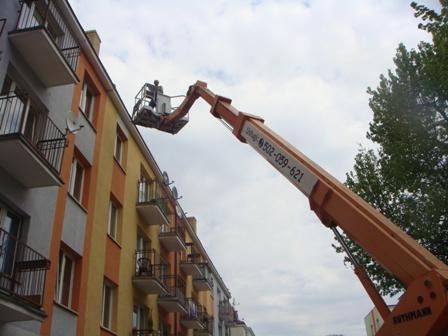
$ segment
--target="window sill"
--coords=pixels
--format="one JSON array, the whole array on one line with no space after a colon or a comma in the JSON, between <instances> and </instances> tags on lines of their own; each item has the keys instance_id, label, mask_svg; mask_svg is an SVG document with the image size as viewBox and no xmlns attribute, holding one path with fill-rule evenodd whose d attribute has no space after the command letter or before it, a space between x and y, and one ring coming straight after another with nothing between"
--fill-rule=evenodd
<instances>
[{"instance_id":1,"label":"window sill","mask_svg":"<svg viewBox=\"0 0 448 336\"><path fill-rule=\"evenodd\" d=\"M70 193L69 191L68 194L68 195L72 201L76 203L81 209L82 210L87 214L88 214L88 212L86 208L71 194Z\"/></svg>"},{"instance_id":2,"label":"window sill","mask_svg":"<svg viewBox=\"0 0 448 336\"><path fill-rule=\"evenodd\" d=\"M54 300L55 301L53 301L55 305L64 310L74 315L78 316L79 314L79 313L71 308L64 305Z\"/></svg>"},{"instance_id":3,"label":"window sill","mask_svg":"<svg viewBox=\"0 0 448 336\"><path fill-rule=\"evenodd\" d=\"M113 159L114 157L114 162L116 163L123 173L125 176L126 174L126 172L123 166L120 162L115 156L114 154Z\"/></svg>"},{"instance_id":4,"label":"window sill","mask_svg":"<svg viewBox=\"0 0 448 336\"><path fill-rule=\"evenodd\" d=\"M84 118L88 123L94 132L97 133L97 131L94 125L93 124L81 108L82 107L78 107L78 111L84 116Z\"/></svg>"},{"instance_id":5,"label":"window sill","mask_svg":"<svg viewBox=\"0 0 448 336\"><path fill-rule=\"evenodd\" d=\"M122 248L120 243L114 238L109 234L107 234L107 236L117 247L121 249Z\"/></svg>"},{"instance_id":6,"label":"window sill","mask_svg":"<svg viewBox=\"0 0 448 336\"><path fill-rule=\"evenodd\" d=\"M110 329L105 327L101 325L100 324L100 329L105 332L109 335L118 336L118 335L115 331L111 330Z\"/></svg>"}]
</instances>

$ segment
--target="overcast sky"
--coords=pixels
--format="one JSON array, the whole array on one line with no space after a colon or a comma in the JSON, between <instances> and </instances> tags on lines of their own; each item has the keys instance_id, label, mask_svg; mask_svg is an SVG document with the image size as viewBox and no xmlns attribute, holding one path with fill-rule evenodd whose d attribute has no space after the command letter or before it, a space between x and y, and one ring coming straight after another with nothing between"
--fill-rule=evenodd
<instances>
[{"instance_id":1,"label":"overcast sky","mask_svg":"<svg viewBox=\"0 0 448 336\"><path fill-rule=\"evenodd\" d=\"M428 36L419 30L408 0L370 0L327 1L323 0L242 0L238 1L168 0L163 1L71 0L71 4L85 29L96 29L102 40L100 56L128 108L132 110L135 95L143 83L158 79L168 95L184 94L189 86L199 79L208 82L211 91L233 99L234 106L243 111L262 116L266 124L324 168L342 181L353 164L353 159L360 145L371 146L364 138L372 115L369 109L366 87L377 87L379 75L393 66L392 58L400 41L411 49ZM324 336L330 334L365 335L363 319L373 306L350 268L343 266L343 258L331 248L332 233L322 225L310 210L307 199L249 147L238 142L225 127L210 115L206 104L198 102L191 111L189 124L176 137L153 130L140 129L160 167L168 172L182 196L181 203L184 210L198 219L198 234L222 277L238 303L239 314L253 329L257 336ZM424 2L435 7L436 0Z\"/></svg>"}]
</instances>

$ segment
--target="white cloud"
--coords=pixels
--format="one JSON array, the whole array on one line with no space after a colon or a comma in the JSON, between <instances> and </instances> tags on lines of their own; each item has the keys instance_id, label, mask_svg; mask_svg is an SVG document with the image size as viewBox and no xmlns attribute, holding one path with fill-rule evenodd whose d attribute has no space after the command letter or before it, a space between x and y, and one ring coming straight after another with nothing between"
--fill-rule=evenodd
<instances>
[{"instance_id":1,"label":"white cloud","mask_svg":"<svg viewBox=\"0 0 448 336\"><path fill-rule=\"evenodd\" d=\"M413 48L426 35L416 29L417 23L407 1L326 1L322 0L308 1L223 1L148 1L72 0L72 5L86 29L97 29L102 40L101 57L130 111L136 93L143 83L159 79L168 94L185 93L187 87L198 79L207 81L214 92L232 98L235 106L243 111L263 116L270 127L339 179L350 169L359 143L367 143L364 136L371 118L366 91L367 86L376 86L379 75L393 66L392 58L400 41ZM247 146L241 144L208 113L209 106L199 102L192 110L190 124L175 137L150 130L141 130L160 166L169 171L182 195L182 206L199 220L199 235L227 285L240 304L238 310L257 335L310 336L337 333L351 336L364 334L363 319L372 306L352 271L342 265L342 256L335 254L330 245L333 241L330 231L324 228L310 211L307 200ZM427 1L433 8L438 1Z\"/></svg>"}]
</instances>

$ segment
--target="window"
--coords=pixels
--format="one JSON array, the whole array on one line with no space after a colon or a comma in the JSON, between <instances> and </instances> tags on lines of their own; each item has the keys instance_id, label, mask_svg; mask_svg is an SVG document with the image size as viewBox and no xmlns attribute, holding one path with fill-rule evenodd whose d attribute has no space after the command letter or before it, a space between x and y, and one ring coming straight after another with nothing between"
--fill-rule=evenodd
<instances>
[{"instance_id":1,"label":"window","mask_svg":"<svg viewBox=\"0 0 448 336\"><path fill-rule=\"evenodd\" d=\"M115 159L119 162L122 167L124 167L126 151L126 141L127 139L124 133L118 124L115 139L115 146L114 155Z\"/></svg>"},{"instance_id":2,"label":"window","mask_svg":"<svg viewBox=\"0 0 448 336\"><path fill-rule=\"evenodd\" d=\"M85 114L89 121L93 122L93 117L95 105L95 93L93 89L88 83L85 79L82 87L81 96L80 107L81 111Z\"/></svg>"},{"instance_id":3,"label":"window","mask_svg":"<svg viewBox=\"0 0 448 336\"><path fill-rule=\"evenodd\" d=\"M119 134L116 135L115 148L115 155L114 155L116 159L119 163L121 163L122 155L122 150L123 142Z\"/></svg>"},{"instance_id":4,"label":"window","mask_svg":"<svg viewBox=\"0 0 448 336\"><path fill-rule=\"evenodd\" d=\"M61 250L59 256L59 264L57 277L56 292L56 302L68 307L71 307L71 303L73 283L75 260L65 252Z\"/></svg>"},{"instance_id":5,"label":"window","mask_svg":"<svg viewBox=\"0 0 448 336\"><path fill-rule=\"evenodd\" d=\"M0 246L2 246L0 256L0 284L9 282L10 277L13 271L14 261L16 253L16 243L19 238L20 240L21 224L21 218L13 213L9 210L0 206Z\"/></svg>"},{"instance_id":6,"label":"window","mask_svg":"<svg viewBox=\"0 0 448 336\"><path fill-rule=\"evenodd\" d=\"M136 304L133 308L132 326L134 330L146 330L150 329L150 323L148 317L149 313L149 309L145 306Z\"/></svg>"},{"instance_id":7,"label":"window","mask_svg":"<svg viewBox=\"0 0 448 336\"><path fill-rule=\"evenodd\" d=\"M109 208L108 228L108 233L113 239L117 239L117 234L118 214L118 209L115 203L111 200L110 199Z\"/></svg>"},{"instance_id":8,"label":"window","mask_svg":"<svg viewBox=\"0 0 448 336\"><path fill-rule=\"evenodd\" d=\"M70 177L69 192L75 199L81 203L82 201L83 186L84 180L85 169L79 160L75 157L74 157L72 162L71 175Z\"/></svg>"},{"instance_id":9,"label":"window","mask_svg":"<svg viewBox=\"0 0 448 336\"><path fill-rule=\"evenodd\" d=\"M102 320L101 322L102 326L108 329L112 329L113 323L113 310L115 291L115 286L114 286L108 282L104 282L103 288L102 311Z\"/></svg>"}]
</instances>

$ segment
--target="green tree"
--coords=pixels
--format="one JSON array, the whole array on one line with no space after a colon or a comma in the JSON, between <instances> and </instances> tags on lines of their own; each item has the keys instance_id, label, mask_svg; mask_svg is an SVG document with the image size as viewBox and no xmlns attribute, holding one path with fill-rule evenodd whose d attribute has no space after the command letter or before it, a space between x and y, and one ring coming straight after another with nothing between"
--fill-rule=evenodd
<instances>
[{"instance_id":1,"label":"green tree","mask_svg":"<svg viewBox=\"0 0 448 336\"><path fill-rule=\"evenodd\" d=\"M373 113L373 118L366 137L378 145L378 150L361 148L355 158L354 168L346 177L346 185L385 215L444 262L448 263L448 0L440 0L442 11L438 12L413 2L411 6L415 11L415 16L421 18L423 22L418 26L431 34L432 42L421 42L416 50L408 50L401 43L394 59L395 69L380 77L380 82L376 89L368 88L369 105ZM350 246L359 260L364 266L383 295L394 294L402 289L401 284L383 269L354 242L350 241ZM340 248L336 247L337 251L341 252Z\"/></svg>"}]
</instances>

